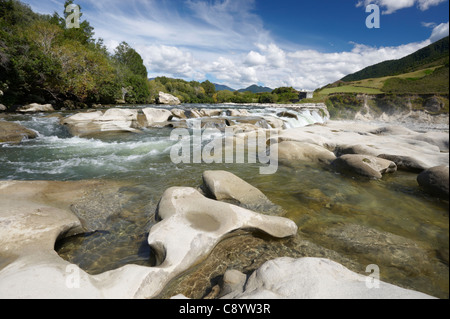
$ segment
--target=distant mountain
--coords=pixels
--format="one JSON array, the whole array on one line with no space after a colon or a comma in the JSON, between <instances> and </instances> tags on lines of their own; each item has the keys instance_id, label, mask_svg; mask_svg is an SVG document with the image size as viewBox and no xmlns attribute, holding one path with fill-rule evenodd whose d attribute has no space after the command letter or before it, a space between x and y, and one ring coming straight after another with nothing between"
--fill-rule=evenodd
<instances>
[{"instance_id":1,"label":"distant mountain","mask_svg":"<svg viewBox=\"0 0 450 319\"><path fill-rule=\"evenodd\" d=\"M358 81L371 78L378 78L408 73L427 68L448 64L449 54L449 38L448 36L410 55L398 60L389 60L366 68L358 72L349 75L343 78L341 81L346 82Z\"/></svg>"},{"instance_id":2,"label":"distant mountain","mask_svg":"<svg viewBox=\"0 0 450 319\"><path fill-rule=\"evenodd\" d=\"M273 89L266 87L264 87L256 85L253 85L249 87L244 89L238 90L240 93L249 91L253 93L270 93L274 90Z\"/></svg>"},{"instance_id":3,"label":"distant mountain","mask_svg":"<svg viewBox=\"0 0 450 319\"><path fill-rule=\"evenodd\" d=\"M227 90L232 92L236 91L236 90L225 85L218 84L214 83L215 87L216 87L216 91L222 91Z\"/></svg>"}]
</instances>

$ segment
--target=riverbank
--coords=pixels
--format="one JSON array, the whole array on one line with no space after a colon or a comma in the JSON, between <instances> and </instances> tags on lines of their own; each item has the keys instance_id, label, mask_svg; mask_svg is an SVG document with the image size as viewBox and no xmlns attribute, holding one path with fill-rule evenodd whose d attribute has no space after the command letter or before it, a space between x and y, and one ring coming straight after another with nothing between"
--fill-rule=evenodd
<instances>
[{"instance_id":1,"label":"riverbank","mask_svg":"<svg viewBox=\"0 0 450 319\"><path fill-rule=\"evenodd\" d=\"M110 133L93 137L73 137L60 120L70 118L73 112L50 117L42 114L13 116L7 120L38 131L37 138L14 145L1 145L2 183L0 187L2 243L0 282L6 298L38 296L72 298L82 295L94 298L169 298L180 294L194 299L223 297L230 286L224 285L232 270L250 276L267 263L298 265L291 260L275 261L281 258L301 259L305 257L332 260L363 277L348 275L348 271L328 261L321 261L324 273L336 270L342 279L358 282L364 289L367 265L379 266L382 281L439 298L448 298L448 201L418 182L418 175L438 166L448 167L448 134L432 128L416 131L403 126L359 121L325 121L286 128L279 128L269 141L278 145L278 171L273 175L259 175L260 164L175 164L170 161L170 150L175 142L168 139L173 128L160 125L142 129L141 133ZM224 197L205 190L205 172L211 170L232 172L237 179L232 188L223 190ZM238 214L232 221L203 211L203 202L219 211L230 209L255 216L261 221L276 217L259 225L264 232L247 232L248 224L239 222ZM216 125L232 118L241 123L250 116L220 112L213 116L215 105L196 107L204 115L186 122L213 118ZM246 110L252 118L277 116L292 125L292 117L275 108L267 114L255 113L258 108L241 105L227 108L231 111ZM182 234L198 235L201 251L193 252L189 263L175 261L189 251L179 245L190 240ZM380 294L368 291L367 297L420 298L424 295L388 293L382 289ZM249 203L239 194L260 194L270 206ZM167 230L174 219L185 220L176 236L159 231ZM66 284L78 270L80 274L81 290L68 289ZM304 294L298 291L297 298L319 298L324 295ZM280 220L288 232L272 232ZM335 298L352 297L337 288ZM150 286L156 273L163 281ZM272 291L271 297L287 298ZM132 272L135 280L125 284ZM305 265L313 265L316 260L306 260ZM292 283L299 276L291 272ZM192 108L181 106L184 113ZM172 208L162 202L175 203Z\"/></svg>"}]
</instances>

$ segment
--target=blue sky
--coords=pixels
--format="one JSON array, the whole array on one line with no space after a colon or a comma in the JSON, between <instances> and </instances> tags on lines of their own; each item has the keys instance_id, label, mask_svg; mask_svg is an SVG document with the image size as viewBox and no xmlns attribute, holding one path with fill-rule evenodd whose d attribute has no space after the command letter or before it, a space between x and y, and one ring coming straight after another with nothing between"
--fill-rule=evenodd
<instances>
[{"instance_id":1,"label":"blue sky","mask_svg":"<svg viewBox=\"0 0 450 319\"><path fill-rule=\"evenodd\" d=\"M236 88L246 87L254 83L271 87L292 86L298 89L312 90L338 80L348 74L385 60L401 58L447 35L449 31L449 0L439 0L241 0L77 0L74 2L82 7L83 18L88 20L95 29L96 37L102 37L111 52L122 41L126 41L141 54L151 77L162 75L200 81L207 79ZM25 0L35 12L44 13L62 12L64 0ZM369 3L378 5L381 12L379 29L369 29L366 25L366 7Z\"/></svg>"}]
</instances>

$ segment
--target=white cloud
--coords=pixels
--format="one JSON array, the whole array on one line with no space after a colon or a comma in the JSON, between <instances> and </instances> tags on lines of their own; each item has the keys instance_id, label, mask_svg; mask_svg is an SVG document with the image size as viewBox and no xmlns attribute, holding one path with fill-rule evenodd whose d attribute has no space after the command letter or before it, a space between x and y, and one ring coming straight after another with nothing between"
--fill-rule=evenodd
<instances>
[{"instance_id":1,"label":"white cloud","mask_svg":"<svg viewBox=\"0 0 450 319\"><path fill-rule=\"evenodd\" d=\"M201 71L202 69L200 64L201 62L195 59L191 53L172 46L158 45L152 45L150 46L137 46L136 49L139 54L143 57L144 63L149 70L151 70L154 75L170 75L176 77L195 79L200 80L205 78L206 74Z\"/></svg>"},{"instance_id":2,"label":"white cloud","mask_svg":"<svg viewBox=\"0 0 450 319\"><path fill-rule=\"evenodd\" d=\"M356 72L366 67L386 60L399 59L431 44L431 39L421 42L392 47L375 47L354 43L352 50L348 51L329 53L324 53L317 50L284 50L273 44L256 44L257 49L250 51L246 54L226 55L213 55L201 56L191 52L187 49L181 49L170 46L149 46L136 48L144 58L146 66L157 75L163 75L200 80L204 80L207 74L212 75L222 83L235 88L242 88L256 83L260 83L273 88L284 86L292 86L297 89L304 89L313 90L338 80L349 74Z\"/></svg>"},{"instance_id":3,"label":"white cloud","mask_svg":"<svg viewBox=\"0 0 450 319\"><path fill-rule=\"evenodd\" d=\"M427 10L432 6L436 6L448 0L418 0L418 4L419 8L423 11Z\"/></svg>"},{"instance_id":4,"label":"white cloud","mask_svg":"<svg viewBox=\"0 0 450 319\"><path fill-rule=\"evenodd\" d=\"M427 28L434 28L436 27L436 23L432 22L424 22L420 23L423 24L421 25Z\"/></svg>"},{"instance_id":5,"label":"white cloud","mask_svg":"<svg viewBox=\"0 0 450 319\"><path fill-rule=\"evenodd\" d=\"M356 7L366 6L370 4L376 4L384 8L383 14L391 14L399 10L412 7L415 5L421 10L424 11L428 10L430 7L438 5L448 0L359 0Z\"/></svg>"},{"instance_id":6,"label":"white cloud","mask_svg":"<svg viewBox=\"0 0 450 319\"><path fill-rule=\"evenodd\" d=\"M257 52L253 51L250 51L245 60L244 63L245 64L249 66L255 66L265 64L267 60L266 57Z\"/></svg>"},{"instance_id":7,"label":"white cloud","mask_svg":"<svg viewBox=\"0 0 450 319\"><path fill-rule=\"evenodd\" d=\"M449 36L449 22L445 23L443 23L436 26L434 28L432 32L432 34L430 38L431 42L435 42L447 36Z\"/></svg>"},{"instance_id":8,"label":"white cloud","mask_svg":"<svg viewBox=\"0 0 450 319\"><path fill-rule=\"evenodd\" d=\"M282 68L285 67L286 63L286 53L276 45L272 43L268 45L260 44L257 45L262 52L266 55L269 66L270 67Z\"/></svg>"},{"instance_id":9,"label":"white cloud","mask_svg":"<svg viewBox=\"0 0 450 319\"><path fill-rule=\"evenodd\" d=\"M396 47L372 47L354 43L352 51L325 53L315 50L283 50L274 44L266 45L257 43L258 51L251 51L247 54L230 57L221 57L210 63L197 63L198 67L205 73L211 74L231 87L239 88L258 83L274 88L282 86L292 86L298 89L306 89L313 90L340 79L347 75L360 70L366 67L386 60L399 59L418 50L431 43L429 39L419 43L413 43ZM255 63L249 63L250 59Z\"/></svg>"},{"instance_id":10,"label":"white cloud","mask_svg":"<svg viewBox=\"0 0 450 319\"><path fill-rule=\"evenodd\" d=\"M140 53L149 72L150 77L162 75L173 77L203 81L209 76L231 87L240 88L257 83L274 88L282 86L292 86L298 89L315 89L340 79L349 74L385 60L398 59L414 52L448 34L449 22L441 24L424 23L423 25L433 29L430 39L421 42L392 47L373 47L353 42L350 50L331 53L326 53L310 49L299 49L300 44L281 46L265 28L262 19L254 13L255 0L131 0L127 1L119 0L100 1L94 0L79 0L86 9L84 17L95 27L95 36L103 38L111 52L122 41L126 41ZM403 8L416 6L422 11L445 0L359 0L359 5L374 3L381 5L387 14ZM27 0L33 3L38 3L42 0ZM60 3L64 0L50 0Z\"/></svg>"}]
</instances>

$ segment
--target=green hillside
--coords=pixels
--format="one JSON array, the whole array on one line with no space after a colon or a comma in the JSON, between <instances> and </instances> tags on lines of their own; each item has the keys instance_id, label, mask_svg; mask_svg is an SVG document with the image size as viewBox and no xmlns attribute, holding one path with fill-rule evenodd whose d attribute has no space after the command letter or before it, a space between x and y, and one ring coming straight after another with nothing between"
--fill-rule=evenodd
<instances>
[{"instance_id":1,"label":"green hillside","mask_svg":"<svg viewBox=\"0 0 450 319\"><path fill-rule=\"evenodd\" d=\"M344 77L341 81L346 82L351 82L371 78L377 78L402 74L436 66L448 64L449 60L449 38L448 36L410 55L398 60L392 60L383 62L366 68L353 74Z\"/></svg>"},{"instance_id":2,"label":"green hillside","mask_svg":"<svg viewBox=\"0 0 450 319\"><path fill-rule=\"evenodd\" d=\"M449 36L400 60L388 61L377 64L343 78L343 79L317 90L313 100L306 100L302 102L322 102L326 103L333 118L350 117L356 112L361 111L366 102L375 113L385 112L393 113L410 109L421 111L426 111L431 114L447 114L449 110Z\"/></svg>"},{"instance_id":3,"label":"green hillside","mask_svg":"<svg viewBox=\"0 0 450 319\"><path fill-rule=\"evenodd\" d=\"M346 94L351 93L376 95L377 94L429 94L448 95L449 89L449 36L402 59L387 61L368 67L358 72L351 74L336 82L328 85L316 91L316 98L320 99L324 99L331 94Z\"/></svg>"},{"instance_id":4,"label":"green hillside","mask_svg":"<svg viewBox=\"0 0 450 319\"><path fill-rule=\"evenodd\" d=\"M273 89L266 87L264 87L256 85L253 85L249 87L244 89L239 90L239 92L244 93L244 92L261 93L269 93L273 91Z\"/></svg>"}]
</instances>

